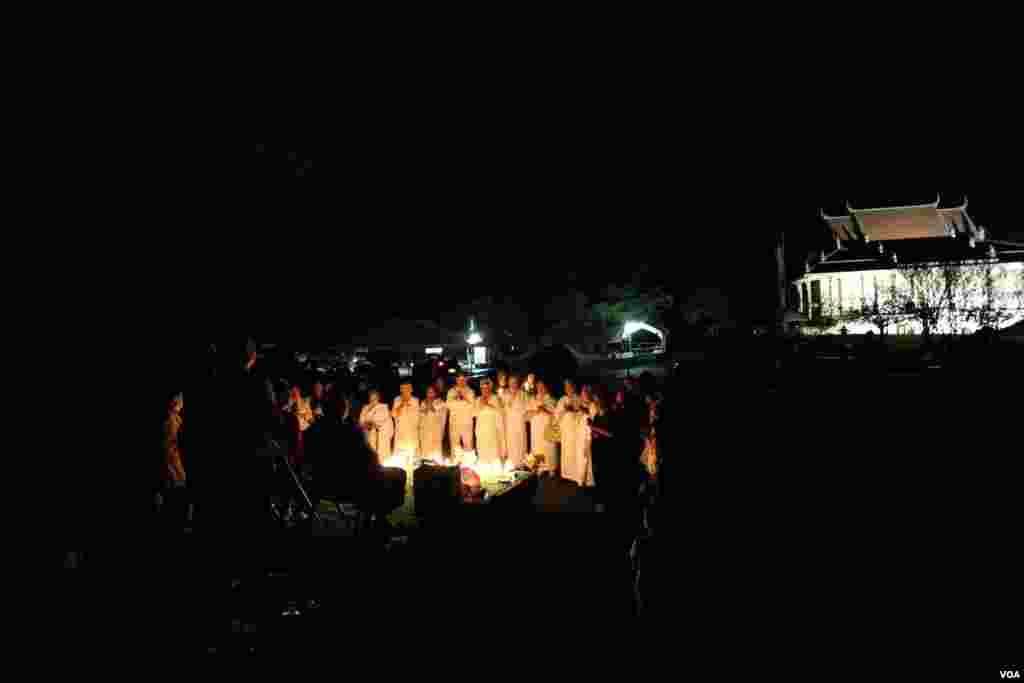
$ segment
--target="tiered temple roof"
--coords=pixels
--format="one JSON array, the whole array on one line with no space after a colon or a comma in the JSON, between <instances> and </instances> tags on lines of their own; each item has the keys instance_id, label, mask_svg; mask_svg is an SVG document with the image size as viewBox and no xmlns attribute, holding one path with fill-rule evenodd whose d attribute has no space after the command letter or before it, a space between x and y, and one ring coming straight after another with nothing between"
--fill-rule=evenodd
<instances>
[{"instance_id":1,"label":"tiered temple roof","mask_svg":"<svg viewBox=\"0 0 1024 683\"><path fill-rule=\"evenodd\" d=\"M843 242L864 241L881 241L947 237L952 233L968 235L977 235L977 229L967 212L967 199L958 207L939 208L939 198L934 203L901 207L889 207L865 209L854 209L847 204L848 216L828 216L822 211L820 215L829 228L834 238Z\"/></svg>"},{"instance_id":2,"label":"tiered temple roof","mask_svg":"<svg viewBox=\"0 0 1024 683\"><path fill-rule=\"evenodd\" d=\"M1024 243L987 239L985 231L977 227L967 212L967 199L959 206L940 209L938 197L933 204L867 209L854 209L847 204L848 216L827 216L824 212L820 214L835 240L833 246L807 266L808 273L845 272L894 268L901 264L988 260L1003 263L1024 261Z\"/></svg>"}]
</instances>

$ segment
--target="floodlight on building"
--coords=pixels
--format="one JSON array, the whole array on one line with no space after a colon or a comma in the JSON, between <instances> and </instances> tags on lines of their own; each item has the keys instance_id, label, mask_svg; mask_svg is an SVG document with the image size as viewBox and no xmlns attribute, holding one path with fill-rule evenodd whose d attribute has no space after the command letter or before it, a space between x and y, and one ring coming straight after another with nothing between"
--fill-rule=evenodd
<instances>
[{"instance_id":1,"label":"floodlight on building","mask_svg":"<svg viewBox=\"0 0 1024 683\"><path fill-rule=\"evenodd\" d=\"M482 343L482 336L476 332L472 332L467 338L467 342L471 345L476 345Z\"/></svg>"}]
</instances>

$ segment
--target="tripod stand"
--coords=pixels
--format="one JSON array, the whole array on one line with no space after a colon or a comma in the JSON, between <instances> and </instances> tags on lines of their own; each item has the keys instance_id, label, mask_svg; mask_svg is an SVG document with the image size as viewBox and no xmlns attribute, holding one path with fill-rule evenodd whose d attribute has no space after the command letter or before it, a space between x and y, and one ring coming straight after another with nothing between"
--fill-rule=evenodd
<instances>
[{"instance_id":1,"label":"tripod stand","mask_svg":"<svg viewBox=\"0 0 1024 683\"><path fill-rule=\"evenodd\" d=\"M321 518L300 477L287 457L286 451L277 441L271 441L273 457L276 461L279 468L276 472L280 473L283 469L287 471L290 481L298 495L299 502L304 505L306 513L316 522L320 524ZM272 511L275 517L284 525L288 522L286 510L277 510L272 507ZM287 497L281 504L287 506Z\"/></svg>"}]
</instances>

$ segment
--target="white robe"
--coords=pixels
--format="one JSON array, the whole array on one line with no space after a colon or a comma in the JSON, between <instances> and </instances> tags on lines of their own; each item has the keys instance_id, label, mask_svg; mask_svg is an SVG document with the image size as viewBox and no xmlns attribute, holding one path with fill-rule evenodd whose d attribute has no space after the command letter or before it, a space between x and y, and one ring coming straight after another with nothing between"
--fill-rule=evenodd
<instances>
[{"instance_id":1,"label":"white robe","mask_svg":"<svg viewBox=\"0 0 1024 683\"><path fill-rule=\"evenodd\" d=\"M371 422L375 428L367 433L369 446L377 453L379 461L383 463L391 454L391 443L394 429L391 415L386 404L378 403L373 406L367 405L362 408L360 416L360 423Z\"/></svg>"},{"instance_id":2,"label":"white robe","mask_svg":"<svg viewBox=\"0 0 1024 683\"><path fill-rule=\"evenodd\" d=\"M444 401L436 398L432 403L425 400L420 404L419 439L419 453L422 458L430 458L440 462L443 458L443 439L448 412Z\"/></svg>"},{"instance_id":3,"label":"white robe","mask_svg":"<svg viewBox=\"0 0 1024 683\"><path fill-rule=\"evenodd\" d=\"M502 404L504 409L505 427L505 439L508 462L511 466L516 467L524 462L527 450L526 419L526 413L528 409L528 399L521 390L514 396L511 391L505 393L502 398Z\"/></svg>"},{"instance_id":4,"label":"white robe","mask_svg":"<svg viewBox=\"0 0 1024 683\"><path fill-rule=\"evenodd\" d=\"M585 407L585 412L579 414L578 419L574 455L568 460L568 466L563 462L563 476L582 486L595 486L592 464L592 435L590 427L587 423L586 416L593 418L596 414L596 406L592 403Z\"/></svg>"},{"instance_id":5,"label":"white robe","mask_svg":"<svg viewBox=\"0 0 1024 683\"><path fill-rule=\"evenodd\" d=\"M571 401L564 395L558 402L556 409L556 418L559 425L561 436L559 459L559 465L563 477L569 478L569 473L575 473L578 469L577 461L581 453L577 446L580 434L579 424L581 416L580 410L572 411L566 410ZM578 395L571 400L574 405L579 407L579 399Z\"/></svg>"},{"instance_id":6,"label":"white robe","mask_svg":"<svg viewBox=\"0 0 1024 683\"><path fill-rule=\"evenodd\" d=\"M457 387L451 388L448 392L446 404L449 417L449 435L451 442L451 450L453 457L462 456L464 443L466 450L473 450L473 426L475 395L471 387L467 386L461 390ZM464 394L465 400L456 399L460 391Z\"/></svg>"},{"instance_id":7,"label":"white robe","mask_svg":"<svg viewBox=\"0 0 1024 683\"><path fill-rule=\"evenodd\" d=\"M403 398L400 396L395 399L392 410L392 416L395 421L395 439L394 448L395 452L411 457L415 456L418 450L419 440L420 400L415 397L409 399L410 405L406 408L400 408Z\"/></svg>"},{"instance_id":8,"label":"white robe","mask_svg":"<svg viewBox=\"0 0 1024 683\"><path fill-rule=\"evenodd\" d=\"M498 464L505 454L505 442L504 411L497 396L493 395L486 401L482 396L475 401L474 408L474 414L476 418L476 441L477 461L482 464Z\"/></svg>"},{"instance_id":9,"label":"white robe","mask_svg":"<svg viewBox=\"0 0 1024 683\"><path fill-rule=\"evenodd\" d=\"M545 438L546 428L553 418L552 416L537 410L542 404L542 399L534 398L528 401L528 416L530 428L530 441L532 454L544 456L544 463L541 469L551 469L556 461L557 444L549 441ZM545 396L543 404L553 411L555 407L555 401L549 396Z\"/></svg>"}]
</instances>

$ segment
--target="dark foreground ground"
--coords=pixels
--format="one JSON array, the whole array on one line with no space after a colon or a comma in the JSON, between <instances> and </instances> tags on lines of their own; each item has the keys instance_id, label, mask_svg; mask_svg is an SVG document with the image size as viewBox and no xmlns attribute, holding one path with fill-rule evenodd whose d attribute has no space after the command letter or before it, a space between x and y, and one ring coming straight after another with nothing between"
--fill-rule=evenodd
<instances>
[{"instance_id":1,"label":"dark foreground ground","mask_svg":"<svg viewBox=\"0 0 1024 683\"><path fill-rule=\"evenodd\" d=\"M757 638L778 634L780 614L806 625L869 618L874 628L907 630L907 624L943 620L952 612L1019 605L1019 579L1009 554L1020 547L1020 370L968 369L955 373L885 373L849 364L810 366L775 383L755 383L733 373L676 387L669 395L678 440L662 454L677 465L668 490L660 571L667 577L656 596L660 618L701 627L702 637ZM607 514L567 514L592 511L591 501L571 486L541 486L528 509L492 515L485 506L391 547L356 537L245 536L213 543L197 538L160 541L125 528L96 541L84 569L68 571L54 598L57 640L100 658L130 651L172 657L185 654L266 652L365 659L371 651L405 652L422 644L454 643L478 662L485 652L506 653L522 643L552 642L562 634L600 634L632 619L627 531ZM244 548L250 553L248 578L233 592L230 571L216 568L217 550L238 558ZM976 614L967 622L998 640L997 621Z\"/></svg>"}]
</instances>

